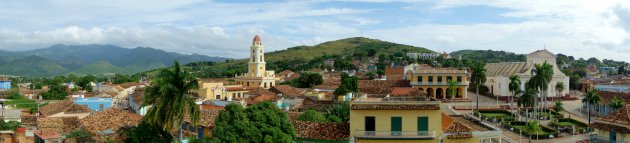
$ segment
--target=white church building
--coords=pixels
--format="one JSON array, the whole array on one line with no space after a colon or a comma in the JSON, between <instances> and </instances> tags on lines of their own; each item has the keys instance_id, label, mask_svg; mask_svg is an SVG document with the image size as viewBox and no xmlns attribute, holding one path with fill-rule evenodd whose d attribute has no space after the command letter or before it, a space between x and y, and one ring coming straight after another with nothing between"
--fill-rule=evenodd
<instances>
[{"instance_id":1,"label":"white church building","mask_svg":"<svg viewBox=\"0 0 630 143\"><path fill-rule=\"evenodd\" d=\"M569 91L569 77L562 73L558 66L556 64L556 55L544 49L545 50L539 50L529 54L526 56L527 58L526 62L512 62L492 63L488 63L483 67L486 71L486 77L487 79L485 84L489 89L491 94L497 96L511 96L512 94L509 90L509 84L510 82L509 77L512 75L519 75L521 82L521 90L524 90L524 86L527 81L532 77L531 72L535 64L542 64L545 62L553 66L553 70L554 74L551 82L549 83L547 93L546 95L549 97L554 97L558 96L555 87L558 82L563 82L565 88L559 95L566 95Z\"/></svg>"}]
</instances>

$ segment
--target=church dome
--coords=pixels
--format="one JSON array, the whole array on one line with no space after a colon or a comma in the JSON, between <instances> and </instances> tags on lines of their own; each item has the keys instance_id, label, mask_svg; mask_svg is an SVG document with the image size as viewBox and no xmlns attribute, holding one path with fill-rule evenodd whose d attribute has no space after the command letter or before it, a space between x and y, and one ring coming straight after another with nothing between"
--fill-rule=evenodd
<instances>
[{"instance_id":1,"label":"church dome","mask_svg":"<svg viewBox=\"0 0 630 143\"><path fill-rule=\"evenodd\" d=\"M260 35L256 35L253 40L255 42L260 42L261 40L262 39L258 36Z\"/></svg>"}]
</instances>

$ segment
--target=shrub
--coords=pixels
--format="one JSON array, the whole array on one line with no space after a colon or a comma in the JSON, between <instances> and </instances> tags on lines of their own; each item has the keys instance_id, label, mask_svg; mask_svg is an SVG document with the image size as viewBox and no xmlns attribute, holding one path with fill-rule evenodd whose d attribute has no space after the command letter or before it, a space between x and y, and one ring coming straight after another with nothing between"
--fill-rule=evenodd
<instances>
[{"instance_id":1,"label":"shrub","mask_svg":"<svg viewBox=\"0 0 630 143\"><path fill-rule=\"evenodd\" d=\"M298 115L298 120L304 121L321 122L326 122L327 120L322 114L314 110L311 109L306 111L299 116Z\"/></svg>"},{"instance_id":2,"label":"shrub","mask_svg":"<svg viewBox=\"0 0 630 143\"><path fill-rule=\"evenodd\" d=\"M337 116L333 115L329 115L331 116L327 116L329 117L327 118L329 122L342 122L342 119Z\"/></svg>"}]
</instances>

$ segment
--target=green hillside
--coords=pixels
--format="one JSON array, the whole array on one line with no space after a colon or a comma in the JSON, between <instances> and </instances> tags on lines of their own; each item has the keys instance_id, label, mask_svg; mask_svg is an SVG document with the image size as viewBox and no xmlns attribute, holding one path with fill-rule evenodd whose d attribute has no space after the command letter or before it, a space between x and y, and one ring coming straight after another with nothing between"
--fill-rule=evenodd
<instances>
[{"instance_id":1,"label":"green hillside","mask_svg":"<svg viewBox=\"0 0 630 143\"><path fill-rule=\"evenodd\" d=\"M67 69L54 62L38 56L27 56L25 57L14 57L0 58L0 74L9 75L14 75L39 76L48 76L61 74L67 72Z\"/></svg>"},{"instance_id":2,"label":"green hillside","mask_svg":"<svg viewBox=\"0 0 630 143\"><path fill-rule=\"evenodd\" d=\"M95 63L85 65L75 70L74 72L82 74L101 75L105 74L106 73L126 73L126 71L111 64L111 63L104 61L96 61L98 62L93 62Z\"/></svg>"},{"instance_id":3,"label":"green hillside","mask_svg":"<svg viewBox=\"0 0 630 143\"><path fill-rule=\"evenodd\" d=\"M294 70L299 69L299 70L312 68L313 65L321 65L324 59L333 59L343 57L358 58L375 57L381 55L391 55L397 53L401 54L404 52L434 52L432 51L421 47L417 47L373 39L358 37L350 38L326 42L312 46L301 46L293 47L283 50L266 53L265 57L267 64L267 68L276 70L276 72L286 69ZM247 59L241 59L222 63L218 63L206 64L208 63L198 64L193 63L183 68L197 74L199 77L217 77L234 76L235 73L244 73L247 69Z\"/></svg>"},{"instance_id":4,"label":"green hillside","mask_svg":"<svg viewBox=\"0 0 630 143\"><path fill-rule=\"evenodd\" d=\"M452 57L457 57L461 56L461 58L484 63L488 63L509 62L522 62L526 60L526 55L522 54L517 54L510 52L501 51L485 50L459 50L461 51L457 51L450 53L451 58Z\"/></svg>"}]
</instances>

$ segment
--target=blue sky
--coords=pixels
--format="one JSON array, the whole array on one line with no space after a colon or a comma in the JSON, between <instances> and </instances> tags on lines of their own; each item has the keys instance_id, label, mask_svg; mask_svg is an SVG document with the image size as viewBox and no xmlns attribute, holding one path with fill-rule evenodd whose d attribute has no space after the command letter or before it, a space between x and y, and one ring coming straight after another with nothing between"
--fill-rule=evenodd
<instances>
[{"instance_id":1,"label":"blue sky","mask_svg":"<svg viewBox=\"0 0 630 143\"><path fill-rule=\"evenodd\" d=\"M110 44L130 48L142 46L189 54L198 54L236 58L246 58L250 42L254 35L259 34L262 38L267 51L279 50L298 45L313 45L327 41L361 36L399 43L423 47L440 52L450 52L464 49L501 50L519 53L527 53L544 48L556 53L562 53L585 58L593 57L629 61L630 45L630 3L623 1L590 1L586 0L556 1L534 0L530 1L514 0L497 1L493 0L446 0L440 1L418 0L324 0L266 1L224 0L218 1L196 0L91 0L33 0L29 1L3 1L0 5L0 50L20 51L47 47L56 44Z\"/></svg>"}]
</instances>

